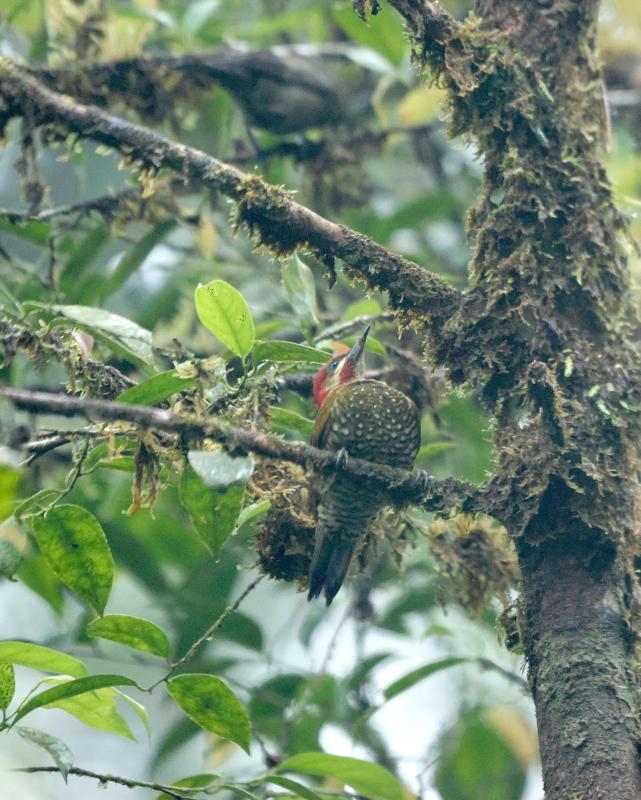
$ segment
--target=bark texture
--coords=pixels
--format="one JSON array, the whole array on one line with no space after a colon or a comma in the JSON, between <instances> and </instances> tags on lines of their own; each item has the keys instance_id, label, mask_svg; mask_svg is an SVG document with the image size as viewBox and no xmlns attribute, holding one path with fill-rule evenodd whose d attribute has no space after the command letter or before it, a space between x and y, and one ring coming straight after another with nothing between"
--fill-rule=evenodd
<instances>
[{"instance_id":1,"label":"bark texture","mask_svg":"<svg viewBox=\"0 0 641 800\"><path fill-rule=\"evenodd\" d=\"M619 800L641 798L641 783L638 762L637 678L630 662L632 638L625 607L621 600L621 588L626 582L624 559L610 559L615 551L606 554L598 547L594 533L564 508L566 489L554 484L546 494L545 501L530 530L546 540L545 546L531 546L523 542L519 548L519 560L523 576L522 613L522 630L529 668L529 680L535 702L546 797L550 800Z\"/></svg>"},{"instance_id":2,"label":"bark texture","mask_svg":"<svg viewBox=\"0 0 641 800\"><path fill-rule=\"evenodd\" d=\"M515 542L522 574L519 622L537 716L547 800L631 800L640 797L637 637L639 627L637 483L639 426L641 403L637 320L630 298L625 249L625 222L616 209L603 163L607 121L595 47L598 1L581 0L477 0L477 16L459 23L439 6L422 0L389 0L408 23L417 58L450 93L452 132L474 138L486 160L481 199L469 216L475 248L469 283L460 307L445 325L435 356L455 380L479 386L487 409L496 417L497 486L502 495L502 518Z\"/></svg>"}]
</instances>

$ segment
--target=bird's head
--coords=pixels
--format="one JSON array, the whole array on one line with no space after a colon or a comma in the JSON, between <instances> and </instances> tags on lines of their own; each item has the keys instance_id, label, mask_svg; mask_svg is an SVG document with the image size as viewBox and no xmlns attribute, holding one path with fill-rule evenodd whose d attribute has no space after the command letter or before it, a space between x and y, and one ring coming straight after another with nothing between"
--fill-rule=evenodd
<instances>
[{"instance_id":1,"label":"bird's head","mask_svg":"<svg viewBox=\"0 0 641 800\"><path fill-rule=\"evenodd\" d=\"M368 325L350 351L333 357L321 368L315 377L313 384L313 394L318 407L322 405L328 394L334 389L364 375L364 357L365 345L370 328Z\"/></svg>"}]
</instances>

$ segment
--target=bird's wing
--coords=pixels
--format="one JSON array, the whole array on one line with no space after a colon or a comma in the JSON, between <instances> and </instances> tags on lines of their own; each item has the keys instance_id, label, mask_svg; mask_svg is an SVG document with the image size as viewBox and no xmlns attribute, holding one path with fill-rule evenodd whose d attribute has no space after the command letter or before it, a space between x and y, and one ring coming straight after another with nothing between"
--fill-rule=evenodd
<instances>
[{"instance_id":1,"label":"bird's wing","mask_svg":"<svg viewBox=\"0 0 641 800\"><path fill-rule=\"evenodd\" d=\"M325 444L327 425L331 415L335 397L335 389L327 397L318 411L315 420L313 429L310 440L310 445L323 449ZM322 477L320 473L314 471L310 481L310 502L312 513L316 516L321 481Z\"/></svg>"},{"instance_id":2,"label":"bird's wing","mask_svg":"<svg viewBox=\"0 0 641 800\"><path fill-rule=\"evenodd\" d=\"M327 397L318 411L315 420L310 442L311 445L322 449L325 444L325 435L327 428L327 424L331 415L337 390L333 390Z\"/></svg>"}]
</instances>

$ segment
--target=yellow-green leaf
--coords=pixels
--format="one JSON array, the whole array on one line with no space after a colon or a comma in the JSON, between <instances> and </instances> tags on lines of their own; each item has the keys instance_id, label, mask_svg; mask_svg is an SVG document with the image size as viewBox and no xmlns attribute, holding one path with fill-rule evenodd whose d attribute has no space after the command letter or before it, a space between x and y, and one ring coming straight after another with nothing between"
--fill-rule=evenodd
<instances>
[{"instance_id":1,"label":"yellow-green leaf","mask_svg":"<svg viewBox=\"0 0 641 800\"><path fill-rule=\"evenodd\" d=\"M180 501L189 514L196 531L214 558L218 558L223 546L234 530L242 507L245 489L245 483L228 484L224 483L214 486L206 485L203 479L191 466L187 466L182 473L179 489Z\"/></svg>"},{"instance_id":2,"label":"yellow-green leaf","mask_svg":"<svg viewBox=\"0 0 641 800\"><path fill-rule=\"evenodd\" d=\"M116 398L118 402L143 405L152 405L160 402L183 390L195 385L195 380L190 378L181 378L175 370L170 370L166 372L159 373L124 391Z\"/></svg>"},{"instance_id":3,"label":"yellow-green leaf","mask_svg":"<svg viewBox=\"0 0 641 800\"><path fill-rule=\"evenodd\" d=\"M388 770L377 764L354 758L333 755L320 752L310 752L296 755L278 765L276 772L296 771L305 774L337 779L356 790L359 795L375 800L407 800L412 797L408 789Z\"/></svg>"},{"instance_id":4,"label":"yellow-green leaf","mask_svg":"<svg viewBox=\"0 0 641 800\"><path fill-rule=\"evenodd\" d=\"M148 620L128 615L112 614L95 619L87 625L87 633L92 636L111 640L135 649L151 653L166 658L170 655L170 644L167 636L162 629Z\"/></svg>"},{"instance_id":5,"label":"yellow-green leaf","mask_svg":"<svg viewBox=\"0 0 641 800\"><path fill-rule=\"evenodd\" d=\"M83 662L76 658L49 648L28 642L14 641L0 642L0 664L17 664L39 670L44 672L61 673L75 677L86 675L87 669Z\"/></svg>"},{"instance_id":6,"label":"yellow-green leaf","mask_svg":"<svg viewBox=\"0 0 641 800\"><path fill-rule=\"evenodd\" d=\"M178 676L168 681L167 688L170 695L192 720L203 728L240 745L245 751L249 752L251 725L247 712L242 704L224 682L214 676L203 674L187 674Z\"/></svg>"},{"instance_id":7,"label":"yellow-green leaf","mask_svg":"<svg viewBox=\"0 0 641 800\"><path fill-rule=\"evenodd\" d=\"M0 663L0 709L5 710L7 709L14 695L15 689L15 675L13 665L9 663Z\"/></svg>"},{"instance_id":8,"label":"yellow-green leaf","mask_svg":"<svg viewBox=\"0 0 641 800\"><path fill-rule=\"evenodd\" d=\"M251 350L254 344L255 334L253 319L249 308L241 293L231 285L222 280L216 280L204 285L199 285L195 291L195 305L198 316L202 324L227 347L239 357L244 358Z\"/></svg>"},{"instance_id":9,"label":"yellow-green leaf","mask_svg":"<svg viewBox=\"0 0 641 800\"><path fill-rule=\"evenodd\" d=\"M289 409L276 406L269 406L270 422L270 427L278 431L287 430L297 431L305 440L309 440L313 430L314 422L298 413Z\"/></svg>"},{"instance_id":10,"label":"yellow-green leaf","mask_svg":"<svg viewBox=\"0 0 641 800\"><path fill-rule=\"evenodd\" d=\"M106 674L108 675L92 675L66 681L42 692L33 697L20 707L15 719L16 722L35 709L52 705L73 697L107 687L126 685L136 686L136 682L126 676Z\"/></svg>"},{"instance_id":11,"label":"yellow-green leaf","mask_svg":"<svg viewBox=\"0 0 641 800\"><path fill-rule=\"evenodd\" d=\"M453 666L466 662L468 659L461 657L451 657L432 662L414 670L390 684L384 691L385 700L390 700L413 686L417 683L438 672Z\"/></svg>"},{"instance_id":12,"label":"yellow-green leaf","mask_svg":"<svg viewBox=\"0 0 641 800\"><path fill-rule=\"evenodd\" d=\"M256 364L264 361L281 362L299 362L317 364L323 364L331 358L331 354L322 350L297 343L273 340L274 341L258 342L254 345L253 356Z\"/></svg>"},{"instance_id":13,"label":"yellow-green leaf","mask_svg":"<svg viewBox=\"0 0 641 800\"><path fill-rule=\"evenodd\" d=\"M99 522L90 512L81 507L72 505L62 505L54 508L46 516L33 518L32 522L35 535L42 553L60 580L87 602L101 615L104 610L112 585L114 566L112 556L105 535Z\"/></svg>"}]
</instances>

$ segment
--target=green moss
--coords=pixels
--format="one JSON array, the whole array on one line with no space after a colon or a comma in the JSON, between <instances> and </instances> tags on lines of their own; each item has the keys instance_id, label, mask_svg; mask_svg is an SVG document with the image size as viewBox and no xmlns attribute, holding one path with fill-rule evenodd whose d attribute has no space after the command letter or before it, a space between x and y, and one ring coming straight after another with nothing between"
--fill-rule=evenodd
<instances>
[{"instance_id":1,"label":"green moss","mask_svg":"<svg viewBox=\"0 0 641 800\"><path fill-rule=\"evenodd\" d=\"M257 246L266 247L277 259L291 255L300 247L306 244L299 233L291 222L289 211L292 199L292 194L279 187L273 187L266 184L256 175L250 174L242 179L235 191L236 206L234 210L232 220L235 232L243 224L247 227Z\"/></svg>"},{"instance_id":2,"label":"green moss","mask_svg":"<svg viewBox=\"0 0 641 800\"><path fill-rule=\"evenodd\" d=\"M453 382L479 387L485 407L497 420L498 473L505 522L515 538L533 536L528 525L541 511L541 503L550 486L564 487L563 502L592 533L591 548L619 546L634 525L631 504L637 467L636 443L640 434L641 374L634 339L637 324L630 302L624 243L625 223L615 206L602 161L603 118L602 87L591 59L595 30L591 4L578 11L576 19L562 18L566 8L560 3L550 13L549 24L564 32L541 44L523 28L519 34L519 50L502 34L473 19L461 24L434 5L412 32L416 59L436 83L449 89L450 133L473 139L484 157L485 169L480 201L469 214L468 225L474 248L469 287L458 312L447 321L430 350L436 362L447 367Z\"/></svg>"}]
</instances>

